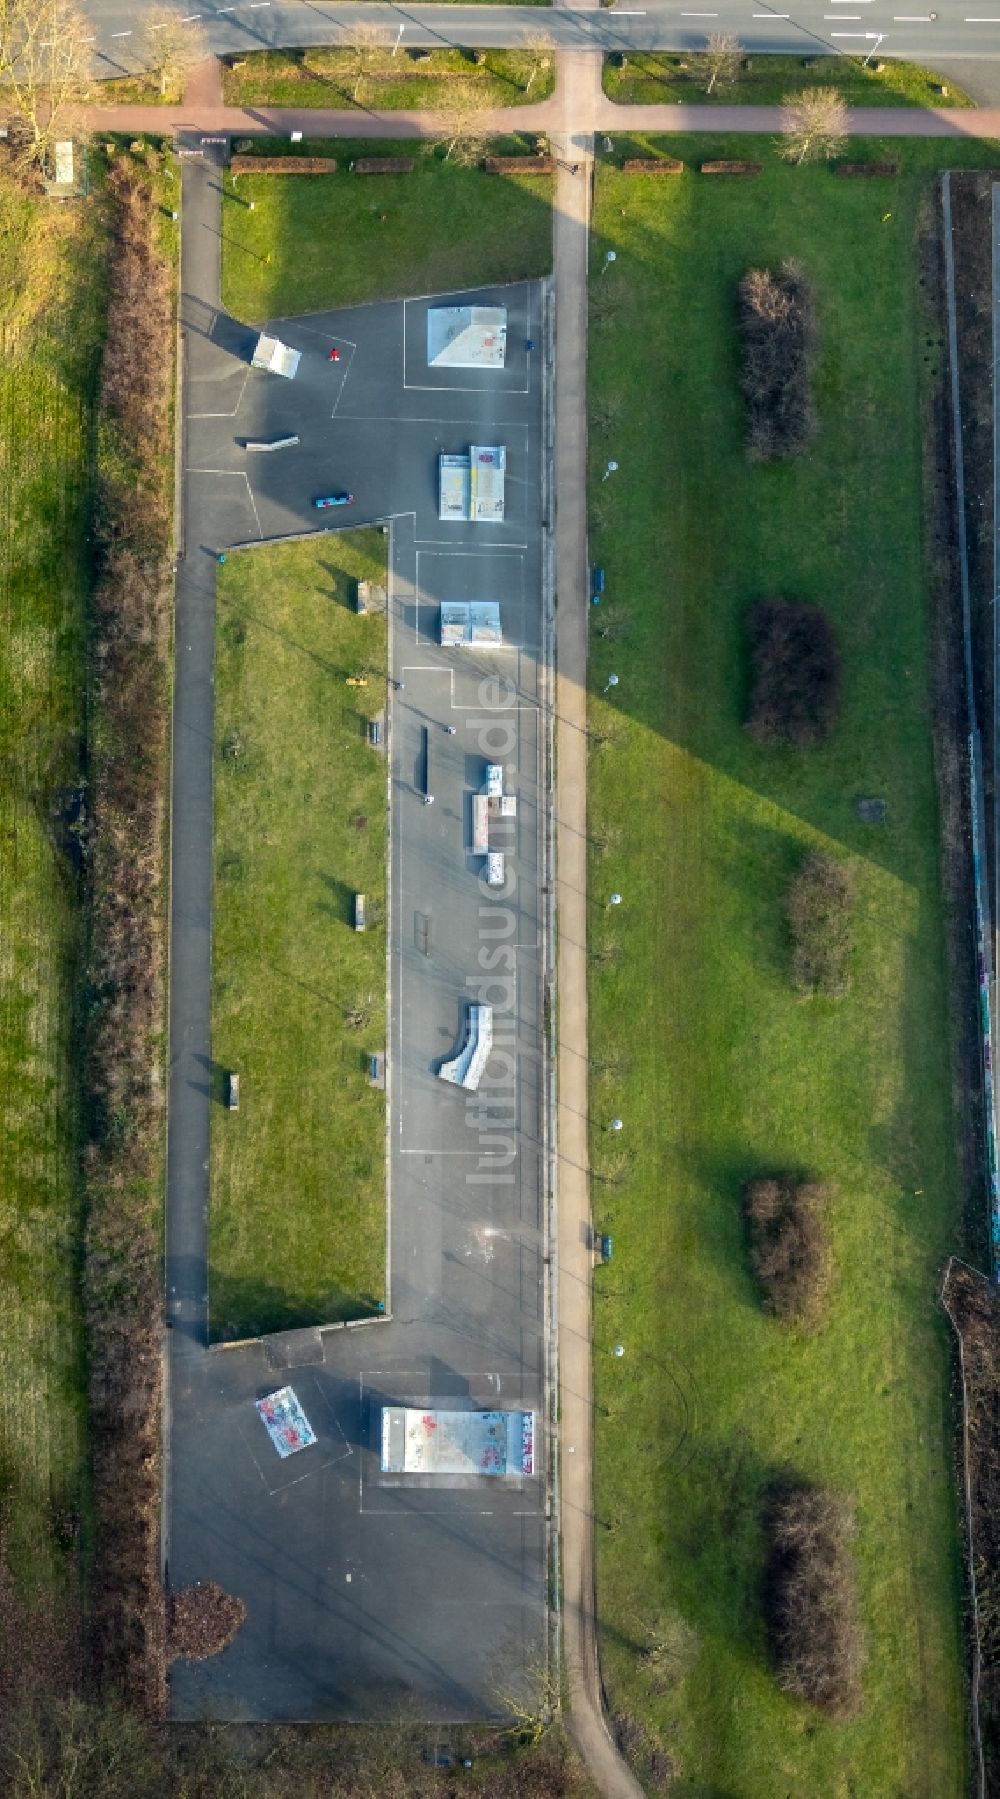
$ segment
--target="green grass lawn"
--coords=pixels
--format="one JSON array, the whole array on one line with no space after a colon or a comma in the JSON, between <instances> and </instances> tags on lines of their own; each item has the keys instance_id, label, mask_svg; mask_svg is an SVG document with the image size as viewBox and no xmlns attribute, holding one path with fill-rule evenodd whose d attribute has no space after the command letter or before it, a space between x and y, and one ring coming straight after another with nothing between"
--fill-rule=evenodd
<instances>
[{"instance_id":1,"label":"green grass lawn","mask_svg":"<svg viewBox=\"0 0 1000 1799\"><path fill-rule=\"evenodd\" d=\"M736 83L717 85L711 94L706 91L710 73L707 56L697 53L653 53L627 52L623 67L614 56L604 58L603 91L618 103L780 104L787 94L809 87L836 87L850 105L876 106L967 107L975 104L949 78L909 63L886 61L878 73L852 57L822 56L809 68L802 57L767 54L754 55L750 70L741 70ZM945 98L940 91L943 82L949 90Z\"/></svg>"},{"instance_id":2,"label":"green grass lawn","mask_svg":"<svg viewBox=\"0 0 1000 1799\"><path fill-rule=\"evenodd\" d=\"M18 1611L4 1599L5 1634L0 1630L0 1687L12 1676L4 1658L16 1647L21 1675L42 1659L58 1679L60 1642L78 1605L75 1533L86 1512L86 1391L78 1285L81 1215L78 1169L80 1147L78 977L82 944L81 891L58 824L81 782L88 571L84 540L89 504L89 407L101 329L102 232L94 206L51 207L12 187L0 178L0 434L4 470L0 519L0 840L4 873L0 885L0 1219L0 1390L5 1394L0 1449L0 1538L33 1631L34 1643L16 1644Z\"/></svg>"},{"instance_id":3,"label":"green grass lawn","mask_svg":"<svg viewBox=\"0 0 1000 1799\"><path fill-rule=\"evenodd\" d=\"M446 161L440 145L410 141L383 143L307 140L299 148L306 154L335 156L340 164L336 175L292 177L256 176L225 177L223 295L225 305L239 318L254 320L386 298L514 281L547 273L551 266L550 177L495 176ZM351 158L376 154L413 156L417 166L410 175L362 177L349 173ZM269 139L269 154L286 154L294 147Z\"/></svg>"},{"instance_id":4,"label":"green grass lawn","mask_svg":"<svg viewBox=\"0 0 1000 1799\"><path fill-rule=\"evenodd\" d=\"M223 86L225 104L404 110L431 108L451 111L535 104L549 97L554 87L554 56L546 44L536 51L498 50L467 52L460 49L421 51L418 62L404 48L394 55L391 48L308 48L257 52L224 65Z\"/></svg>"},{"instance_id":5,"label":"green grass lawn","mask_svg":"<svg viewBox=\"0 0 1000 1799\"><path fill-rule=\"evenodd\" d=\"M213 1336L224 1338L372 1314L385 1292L385 1103L368 1078L368 1055L385 1049L387 772L385 757L367 744L367 720L386 704L385 618L356 616L355 581L366 576L385 583L385 538L370 529L234 555L219 573L216 670L215 884L213 938L213 1108L210 1243L210 1303ZM223 1104L227 1071L241 1074L240 1110L230 1114ZM355 892L367 895L368 927L362 934L353 929ZM345 685L354 674L368 676L366 689Z\"/></svg>"},{"instance_id":6,"label":"green grass lawn","mask_svg":"<svg viewBox=\"0 0 1000 1799\"><path fill-rule=\"evenodd\" d=\"M964 1791L965 1746L948 1341L934 1298L942 1255L960 1243L936 797L929 710L929 617L923 567L921 382L943 357L941 327L921 311L915 238L940 165L992 159L994 146L856 143L852 154L904 159L898 181L836 182L825 167L790 169L763 143L764 176L729 185L686 174L666 184L599 168L592 245L592 556L606 568L606 600L592 614L591 890L594 897L590 1007L595 1225L615 1234L615 1261L595 1274L597 1572L603 1666L612 1712L637 1719L678 1766L677 1795L944 1798ZM760 1495L770 1477L788 1467L856 1499L862 1607L870 1650L862 1717L832 1726L780 1695L767 1670L761 1611ZM792 466L753 467L745 459L735 323L735 285L747 266L799 258L818 294L818 436L810 455ZM753 600L772 594L822 603L835 623L846 669L843 719L827 746L799 753L756 748L742 728L746 678L741 621ZM764 1317L750 1280L739 1205L747 1176L798 1168L837 1185L832 1217L837 1276L827 1325L801 1340ZM843 1001L797 999L781 907L790 877L813 846L848 857L858 885L852 991ZM701 136L655 141L691 164L726 150ZM887 799L888 823L865 827L854 809L863 794ZM598 478L609 456L621 464L610 483Z\"/></svg>"}]
</instances>

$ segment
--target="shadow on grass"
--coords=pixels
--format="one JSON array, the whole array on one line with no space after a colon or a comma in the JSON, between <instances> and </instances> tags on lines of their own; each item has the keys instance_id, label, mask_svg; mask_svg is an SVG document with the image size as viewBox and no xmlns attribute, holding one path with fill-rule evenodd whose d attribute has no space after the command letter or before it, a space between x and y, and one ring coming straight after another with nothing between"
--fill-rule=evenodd
<instances>
[{"instance_id":1,"label":"shadow on grass","mask_svg":"<svg viewBox=\"0 0 1000 1799\"><path fill-rule=\"evenodd\" d=\"M266 1245L261 1245L261 1275L242 1278L221 1273L209 1263L209 1287L210 1341L224 1343L379 1316L379 1296L371 1293L355 1293L334 1282L316 1293L315 1302L306 1305L299 1296L292 1297L276 1280L266 1278Z\"/></svg>"},{"instance_id":2,"label":"shadow on grass","mask_svg":"<svg viewBox=\"0 0 1000 1799\"><path fill-rule=\"evenodd\" d=\"M357 891L351 884L323 871L316 871L317 878L329 896L328 900L319 902L317 910L354 932L355 926L355 902Z\"/></svg>"}]
</instances>

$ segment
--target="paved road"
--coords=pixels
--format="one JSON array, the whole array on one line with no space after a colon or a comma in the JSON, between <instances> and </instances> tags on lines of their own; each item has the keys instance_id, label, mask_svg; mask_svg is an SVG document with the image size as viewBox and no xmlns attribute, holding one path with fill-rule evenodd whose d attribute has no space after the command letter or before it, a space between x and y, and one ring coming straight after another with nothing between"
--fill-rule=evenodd
<instances>
[{"instance_id":1,"label":"paved road","mask_svg":"<svg viewBox=\"0 0 1000 1799\"><path fill-rule=\"evenodd\" d=\"M238 54L267 47L351 42L353 28L360 22L377 25L387 38L396 38L402 26L401 49L450 45L480 47L522 44L541 30L559 47L603 50L704 48L707 36L718 29L735 34L747 50L803 54L864 54L876 47L879 55L915 60L935 67L948 58L1000 58L1000 8L974 0L937 0L937 7L911 1L906 15L891 10L902 0L741 0L648 0L644 7L597 8L490 6L367 4L315 4L310 0L240 0L223 6L191 0L191 16L206 33L210 47L218 54ZM88 0L103 74L113 74L137 66L141 56L141 8L121 0Z\"/></svg>"}]
</instances>

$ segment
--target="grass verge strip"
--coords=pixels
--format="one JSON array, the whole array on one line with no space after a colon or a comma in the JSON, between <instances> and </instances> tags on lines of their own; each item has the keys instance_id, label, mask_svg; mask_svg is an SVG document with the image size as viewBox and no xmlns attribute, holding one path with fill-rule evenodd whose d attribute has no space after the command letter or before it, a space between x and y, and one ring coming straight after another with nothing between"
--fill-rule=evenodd
<instances>
[{"instance_id":1,"label":"grass verge strip","mask_svg":"<svg viewBox=\"0 0 1000 1799\"><path fill-rule=\"evenodd\" d=\"M920 302L918 248L939 166L983 156L982 146L911 144L887 205L881 182L835 182L826 167L791 169L763 145L764 172L754 184L705 184L695 173L656 183L601 165L596 183L590 371L593 553L607 580L592 632L591 880L595 894L621 892L622 906L595 909L590 999L595 1224L614 1233L615 1263L595 1274L597 1571L604 1675L617 1728L645 1777L668 1766L694 1788L769 1799L775 1787L830 1796L845 1788L958 1796L965 1755L947 1340L934 1301L939 1266L959 1224L937 805L929 712L930 623L922 539L921 384L940 359L940 331ZM843 1497L854 1509L860 1624L869 1651L860 1713L834 1724L780 1691L769 1669L761 1602L763 1497L786 1474ZM779 268L791 257L801 263L816 298L815 441L798 459L764 467L747 459L737 324L737 288L748 267ZM755 602L775 595L806 601L831 616L843 662L842 711L827 740L809 747L757 744L746 730L745 617ZM809 1336L767 1317L754 1284L740 1200L746 1183L783 1171L828 1184L832 1280L821 1326ZM820 850L847 865L856 898L848 991L802 999L795 988L786 894L805 857ZM659 147L692 163L714 152L710 141L615 144L615 159ZM851 145L854 156L885 157L875 142ZM885 801L864 820L859 799Z\"/></svg>"},{"instance_id":2,"label":"grass verge strip","mask_svg":"<svg viewBox=\"0 0 1000 1799\"><path fill-rule=\"evenodd\" d=\"M219 573L216 672L215 888L213 935L213 1093L210 1300L213 1337L224 1339L373 1315L385 1293L385 1102L369 1077L370 1056L385 1049L385 893L387 785L385 753L369 742L369 721L384 708L386 689L385 615L356 616L356 583L365 578L385 588L385 537L367 528L234 555ZM226 1110L229 1073L240 1075L239 1111ZM364 895L365 929L355 929L355 896Z\"/></svg>"},{"instance_id":3,"label":"grass verge strip","mask_svg":"<svg viewBox=\"0 0 1000 1799\"><path fill-rule=\"evenodd\" d=\"M849 105L966 108L974 104L967 94L945 77L919 66L893 60L866 69L859 60L844 56L799 57L763 54L735 58L735 80L717 81L710 91L711 60L706 53L628 52L610 54L604 62L603 85L606 96L621 104L662 104L779 105L786 96L806 88L835 87Z\"/></svg>"}]
</instances>

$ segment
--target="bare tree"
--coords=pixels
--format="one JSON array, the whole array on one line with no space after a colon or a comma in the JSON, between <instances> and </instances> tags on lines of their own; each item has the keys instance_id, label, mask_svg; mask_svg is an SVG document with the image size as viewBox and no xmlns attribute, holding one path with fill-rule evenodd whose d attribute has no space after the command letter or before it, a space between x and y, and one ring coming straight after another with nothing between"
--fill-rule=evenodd
<instances>
[{"instance_id":1,"label":"bare tree","mask_svg":"<svg viewBox=\"0 0 1000 1799\"><path fill-rule=\"evenodd\" d=\"M360 22L350 28L351 44L355 59L355 82L353 98L357 103L364 78L368 73L378 51L388 47L389 35L386 28L374 23Z\"/></svg>"},{"instance_id":2,"label":"bare tree","mask_svg":"<svg viewBox=\"0 0 1000 1799\"><path fill-rule=\"evenodd\" d=\"M831 158L842 150L847 134L847 109L841 94L836 88L811 88L786 97L781 107L781 128L784 140L780 152L785 158L798 164Z\"/></svg>"},{"instance_id":3,"label":"bare tree","mask_svg":"<svg viewBox=\"0 0 1000 1799\"><path fill-rule=\"evenodd\" d=\"M709 73L706 95L710 95L717 86L736 84L739 77L740 69L741 48L737 36L720 31L712 33L708 41L706 61Z\"/></svg>"},{"instance_id":4,"label":"bare tree","mask_svg":"<svg viewBox=\"0 0 1000 1799\"><path fill-rule=\"evenodd\" d=\"M0 81L5 80L9 73L12 59L15 34L15 23L19 9L18 0L0 0Z\"/></svg>"},{"instance_id":5,"label":"bare tree","mask_svg":"<svg viewBox=\"0 0 1000 1799\"><path fill-rule=\"evenodd\" d=\"M144 15L138 46L140 57L158 81L161 96L165 96L169 89L182 84L185 73L194 64L204 59L208 53L207 44L203 31L196 22L186 22L179 12L157 5Z\"/></svg>"},{"instance_id":6,"label":"bare tree","mask_svg":"<svg viewBox=\"0 0 1000 1799\"><path fill-rule=\"evenodd\" d=\"M460 104L448 119L444 133L447 144L445 160L454 162L458 167L473 167L482 160L489 137L474 104Z\"/></svg>"},{"instance_id":7,"label":"bare tree","mask_svg":"<svg viewBox=\"0 0 1000 1799\"><path fill-rule=\"evenodd\" d=\"M89 85L91 25L69 0L0 0L0 66L17 115L27 128L29 160L39 162L56 136L67 128L67 113L87 100Z\"/></svg>"},{"instance_id":8,"label":"bare tree","mask_svg":"<svg viewBox=\"0 0 1000 1799\"><path fill-rule=\"evenodd\" d=\"M532 69L525 90L525 96L529 95L537 77L547 72L553 58L555 47L554 40L551 33L543 28L534 28L525 33L524 42L526 48L532 54Z\"/></svg>"}]
</instances>

